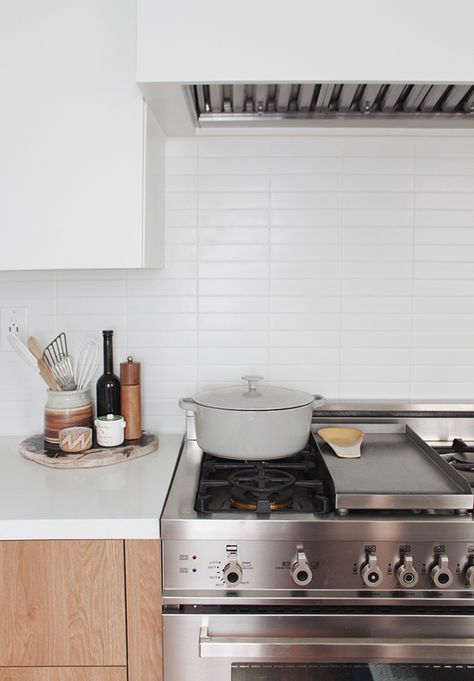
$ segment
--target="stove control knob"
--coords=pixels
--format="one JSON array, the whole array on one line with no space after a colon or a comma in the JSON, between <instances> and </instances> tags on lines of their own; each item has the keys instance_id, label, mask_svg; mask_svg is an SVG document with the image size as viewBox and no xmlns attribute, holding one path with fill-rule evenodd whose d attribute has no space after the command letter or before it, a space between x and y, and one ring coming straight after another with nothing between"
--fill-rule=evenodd
<instances>
[{"instance_id":1,"label":"stove control knob","mask_svg":"<svg viewBox=\"0 0 474 681\"><path fill-rule=\"evenodd\" d=\"M224 581L228 587L232 587L237 585L241 583L242 579L242 568L238 561L237 556L237 552L234 550L229 551L229 562L223 569L223 575Z\"/></svg>"},{"instance_id":2,"label":"stove control knob","mask_svg":"<svg viewBox=\"0 0 474 681\"><path fill-rule=\"evenodd\" d=\"M409 555L404 555L401 564L398 568L396 573L400 585L406 588L411 588L415 586L418 582L419 578L418 574L413 565L413 557Z\"/></svg>"},{"instance_id":3,"label":"stove control knob","mask_svg":"<svg viewBox=\"0 0 474 681\"><path fill-rule=\"evenodd\" d=\"M307 586L312 580L313 575L307 558L302 546L297 546L296 558L291 567L291 576L295 584L299 586Z\"/></svg>"},{"instance_id":4,"label":"stove control knob","mask_svg":"<svg viewBox=\"0 0 474 681\"><path fill-rule=\"evenodd\" d=\"M441 589L451 586L453 579L453 575L451 571L448 566L449 564L448 557L445 555L439 555L438 559L438 563L432 568L431 573L431 577L435 586Z\"/></svg>"},{"instance_id":5,"label":"stove control knob","mask_svg":"<svg viewBox=\"0 0 474 681\"><path fill-rule=\"evenodd\" d=\"M369 587L373 588L380 585L383 579L383 575L377 563L377 558L375 554L368 554L368 561L362 569L361 574L364 584Z\"/></svg>"},{"instance_id":6,"label":"stove control knob","mask_svg":"<svg viewBox=\"0 0 474 681\"><path fill-rule=\"evenodd\" d=\"M472 565L466 569L466 581L468 582L469 586L474 587L474 565Z\"/></svg>"}]
</instances>

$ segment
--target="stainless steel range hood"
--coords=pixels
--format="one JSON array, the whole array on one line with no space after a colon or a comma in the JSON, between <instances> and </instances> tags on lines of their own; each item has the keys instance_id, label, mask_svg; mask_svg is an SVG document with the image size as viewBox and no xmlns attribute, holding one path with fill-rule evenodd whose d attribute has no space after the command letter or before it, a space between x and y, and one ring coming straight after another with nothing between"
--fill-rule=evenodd
<instances>
[{"instance_id":1,"label":"stainless steel range hood","mask_svg":"<svg viewBox=\"0 0 474 681\"><path fill-rule=\"evenodd\" d=\"M343 126L448 127L474 127L474 84L404 83L285 83L217 84L213 83L187 86L188 101L192 102L198 126L204 128L231 127L287 127L337 125Z\"/></svg>"}]
</instances>

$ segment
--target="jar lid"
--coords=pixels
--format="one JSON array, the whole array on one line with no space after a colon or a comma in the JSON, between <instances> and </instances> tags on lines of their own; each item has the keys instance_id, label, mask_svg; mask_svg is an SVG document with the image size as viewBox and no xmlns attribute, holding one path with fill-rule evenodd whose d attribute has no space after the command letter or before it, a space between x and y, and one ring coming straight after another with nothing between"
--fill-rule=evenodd
<instances>
[{"instance_id":1,"label":"jar lid","mask_svg":"<svg viewBox=\"0 0 474 681\"><path fill-rule=\"evenodd\" d=\"M296 408L310 404L315 401L315 396L305 392L281 387L256 384L264 377L252 375L242 376L242 380L247 382L247 386L237 385L221 387L201 392L192 397L194 402L202 406L221 409L254 411L259 410L272 410Z\"/></svg>"},{"instance_id":2,"label":"jar lid","mask_svg":"<svg viewBox=\"0 0 474 681\"><path fill-rule=\"evenodd\" d=\"M119 415L108 414L104 416L97 417L97 420L107 422L123 420L123 416Z\"/></svg>"}]
</instances>

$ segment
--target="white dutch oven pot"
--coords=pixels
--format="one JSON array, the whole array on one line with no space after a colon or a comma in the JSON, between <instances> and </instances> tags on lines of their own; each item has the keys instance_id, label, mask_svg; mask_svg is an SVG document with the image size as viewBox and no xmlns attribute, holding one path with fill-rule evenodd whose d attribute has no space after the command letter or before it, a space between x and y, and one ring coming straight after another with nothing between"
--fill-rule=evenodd
<instances>
[{"instance_id":1,"label":"white dutch oven pot","mask_svg":"<svg viewBox=\"0 0 474 681\"><path fill-rule=\"evenodd\" d=\"M306 446L310 431L313 406L323 404L324 400L319 396L286 388L257 384L263 377L254 375L241 377L248 385L226 386L198 393L192 398L182 398L179 402L181 408L194 412L195 418L197 444L206 452L224 458L251 460L266 460L284 458L300 451Z\"/></svg>"}]
</instances>

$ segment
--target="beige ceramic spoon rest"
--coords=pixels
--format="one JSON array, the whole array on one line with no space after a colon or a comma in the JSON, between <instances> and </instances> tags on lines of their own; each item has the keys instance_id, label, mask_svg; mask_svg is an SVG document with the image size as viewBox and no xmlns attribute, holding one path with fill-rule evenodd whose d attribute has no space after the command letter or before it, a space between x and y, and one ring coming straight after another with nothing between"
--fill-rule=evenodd
<instances>
[{"instance_id":1,"label":"beige ceramic spoon rest","mask_svg":"<svg viewBox=\"0 0 474 681\"><path fill-rule=\"evenodd\" d=\"M359 458L361 455L360 448L364 435L362 431L353 428L331 427L327 427L317 431L318 435L326 442L327 442L337 455L342 458Z\"/></svg>"}]
</instances>

